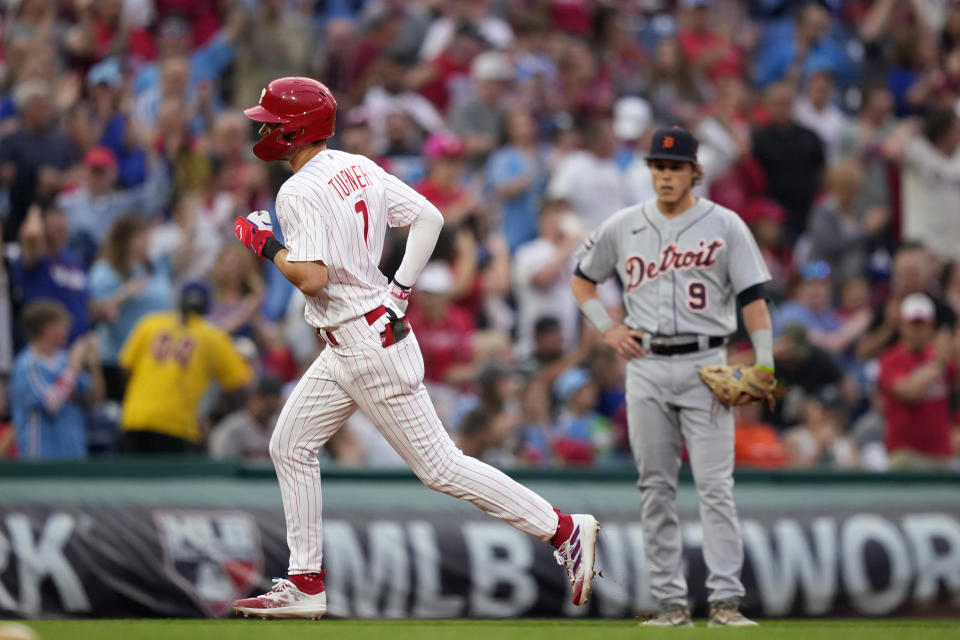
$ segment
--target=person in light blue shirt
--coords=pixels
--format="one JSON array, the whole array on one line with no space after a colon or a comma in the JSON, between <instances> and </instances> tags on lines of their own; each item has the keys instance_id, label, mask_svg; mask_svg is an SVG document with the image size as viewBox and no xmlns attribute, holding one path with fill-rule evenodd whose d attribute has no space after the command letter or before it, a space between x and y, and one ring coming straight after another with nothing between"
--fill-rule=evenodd
<instances>
[{"instance_id":1,"label":"person in light blue shirt","mask_svg":"<svg viewBox=\"0 0 960 640\"><path fill-rule=\"evenodd\" d=\"M171 279L171 266L167 258L151 262L148 258L147 244L148 232L147 223L139 217L128 215L119 217L109 232L100 257L91 269L89 276L89 292L102 320L97 327L101 345L103 368L107 386L107 396L113 400L122 401L124 376L118 365L119 354L126 339L137 322L147 314L172 308L174 294Z\"/></svg>"},{"instance_id":2,"label":"person in light blue shirt","mask_svg":"<svg viewBox=\"0 0 960 640\"><path fill-rule=\"evenodd\" d=\"M786 327L796 324L801 325L810 333L828 334L838 331L843 325L841 318L831 306L831 283L830 278L831 270L827 262L821 261L805 263L800 270L801 281L797 284L793 297L776 309L771 318L775 335L781 334Z\"/></svg>"},{"instance_id":3,"label":"person in light blue shirt","mask_svg":"<svg viewBox=\"0 0 960 640\"><path fill-rule=\"evenodd\" d=\"M754 83L761 88L782 79L792 80L808 76L815 70L830 70L840 85L845 86L856 82L857 66L849 55L844 36L839 28L832 25L829 12L816 2L810 2L800 9L797 16L769 22L765 28L763 37L753 58L756 62L754 69Z\"/></svg>"},{"instance_id":4,"label":"person in light blue shirt","mask_svg":"<svg viewBox=\"0 0 960 640\"><path fill-rule=\"evenodd\" d=\"M98 345L95 335L87 334L75 341L69 352L64 349L71 325L69 313L60 302L40 298L24 308L23 321L30 344L17 356L11 381L11 410L19 454L22 459L73 459L86 457L87 449L85 414L80 402L81 397L96 401L103 394L103 381L99 371Z\"/></svg>"},{"instance_id":5,"label":"person in light blue shirt","mask_svg":"<svg viewBox=\"0 0 960 640\"><path fill-rule=\"evenodd\" d=\"M537 220L542 196L545 189L547 177L546 165L538 147L536 124L528 112L518 109L511 112L506 121L506 131L507 145L492 154L487 163L486 169L487 181L500 203L501 227L511 254L521 245L537 237Z\"/></svg>"}]
</instances>

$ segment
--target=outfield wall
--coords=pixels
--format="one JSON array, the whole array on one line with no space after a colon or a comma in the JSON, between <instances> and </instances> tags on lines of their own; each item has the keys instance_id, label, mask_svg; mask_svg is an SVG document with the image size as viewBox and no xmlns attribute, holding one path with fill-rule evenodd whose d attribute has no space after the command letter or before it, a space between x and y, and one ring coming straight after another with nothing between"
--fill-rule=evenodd
<instances>
[{"instance_id":1,"label":"outfield wall","mask_svg":"<svg viewBox=\"0 0 960 640\"><path fill-rule=\"evenodd\" d=\"M0 464L0 617L107 617L152 616L188 617L229 615L231 600L269 587L271 577L283 575L287 554L278 486L270 468L191 461L113 461L94 464ZM471 505L426 490L407 472L328 471L324 478L324 541L330 616L375 618L414 617L635 616L653 610L644 563L635 471L525 471L512 474L564 509L593 511L603 524L598 565L603 574L589 609L567 604L569 587L548 546L482 514ZM805 616L960 615L960 475L847 474L746 472L737 474L737 496L745 538L746 611L760 617ZM695 488L687 475L679 491L687 577L695 607L701 614L707 606Z\"/></svg>"}]
</instances>

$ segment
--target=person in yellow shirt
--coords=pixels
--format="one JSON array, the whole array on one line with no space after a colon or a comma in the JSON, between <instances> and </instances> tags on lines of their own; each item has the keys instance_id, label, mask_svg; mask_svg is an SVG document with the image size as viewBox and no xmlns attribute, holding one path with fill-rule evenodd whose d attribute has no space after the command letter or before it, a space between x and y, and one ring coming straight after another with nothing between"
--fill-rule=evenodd
<instances>
[{"instance_id":1,"label":"person in yellow shirt","mask_svg":"<svg viewBox=\"0 0 960 640\"><path fill-rule=\"evenodd\" d=\"M164 312L147 315L137 323L121 351L119 364L130 373L122 410L123 452L138 454L172 454L199 451L202 438L197 417L199 406L210 383L216 380L225 392L241 389L251 381L251 367L234 346L228 334L203 318L209 304L209 294L202 284L187 284L181 294L180 312Z\"/></svg>"}]
</instances>

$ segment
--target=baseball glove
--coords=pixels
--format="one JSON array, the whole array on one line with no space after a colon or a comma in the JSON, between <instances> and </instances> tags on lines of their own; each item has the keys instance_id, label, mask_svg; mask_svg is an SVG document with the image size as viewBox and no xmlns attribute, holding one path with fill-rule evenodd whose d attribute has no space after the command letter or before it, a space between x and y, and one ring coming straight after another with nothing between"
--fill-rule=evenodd
<instances>
[{"instance_id":1,"label":"baseball glove","mask_svg":"<svg viewBox=\"0 0 960 640\"><path fill-rule=\"evenodd\" d=\"M700 377L715 395L720 402L726 406L737 406L766 400L772 410L776 402L776 379L770 376L768 381L764 380L762 374L753 366L741 366L715 365L702 367L700 371Z\"/></svg>"}]
</instances>

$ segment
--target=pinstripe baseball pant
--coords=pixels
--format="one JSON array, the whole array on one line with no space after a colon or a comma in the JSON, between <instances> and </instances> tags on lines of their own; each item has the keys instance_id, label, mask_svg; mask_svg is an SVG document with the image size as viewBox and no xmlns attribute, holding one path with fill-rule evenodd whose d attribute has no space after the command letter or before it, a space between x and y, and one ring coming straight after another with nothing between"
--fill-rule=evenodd
<instances>
[{"instance_id":1,"label":"pinstripe baseball pant","mask_svg":"<svg viewBox=\"0 0 960 640\"><path fill-rule=\"evenodd\" d=\"M465 455L453 443L436 414L423 383L424 363L413 330L403 341L384 348L379 338L389 318L382 316L370 325L362 316L332 331L332 340L308 370L284 405L270 443L270 454L277 473L283 500L290 557L288 573L294 575L322 570L321 475L316 453L358 408L365 413L423 483L433 490L469 501L482 510L547 542L557 530L558 516L546 500L493 467Z\"/></svg>"}]
</instances>

